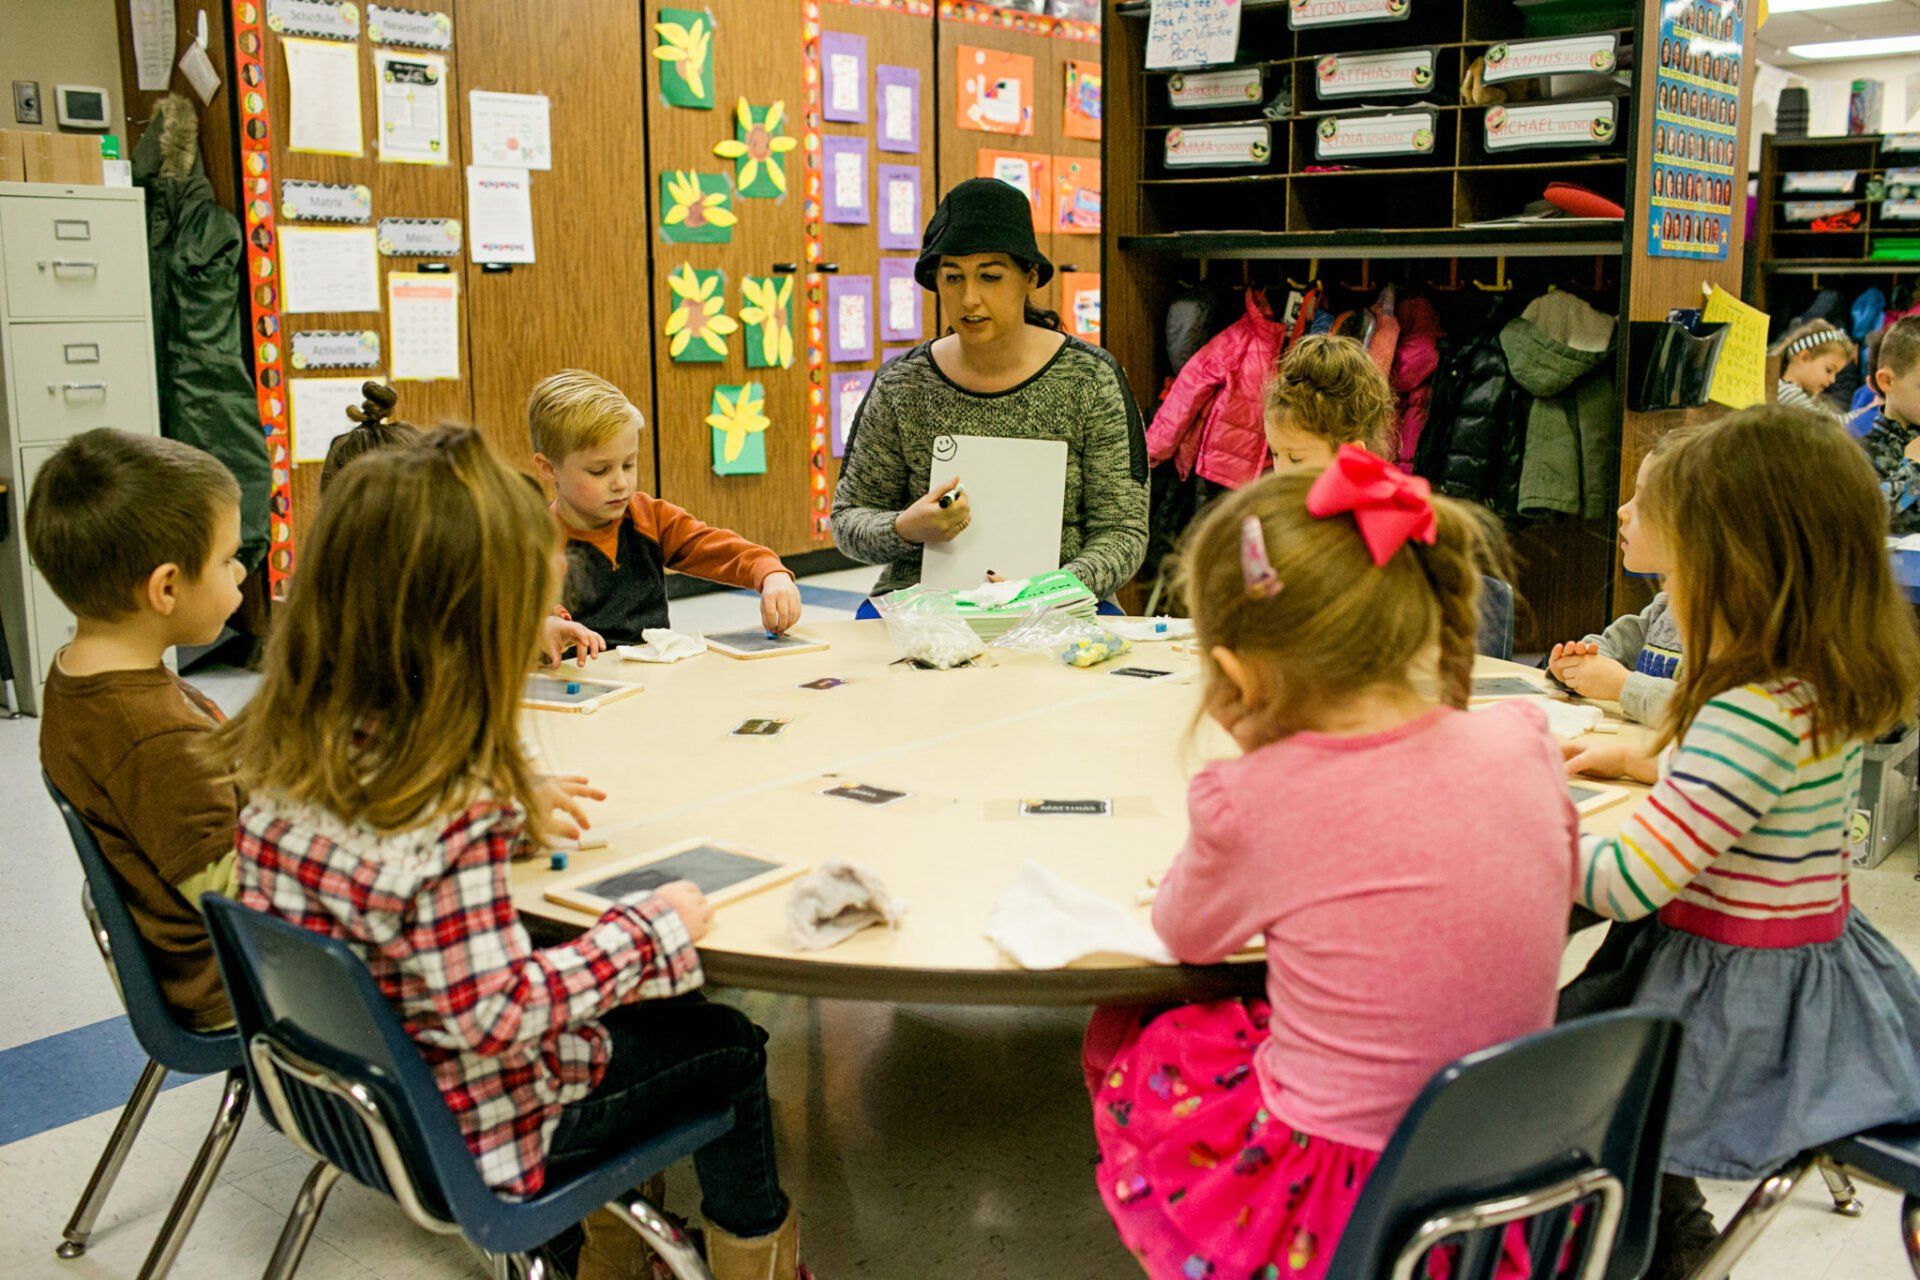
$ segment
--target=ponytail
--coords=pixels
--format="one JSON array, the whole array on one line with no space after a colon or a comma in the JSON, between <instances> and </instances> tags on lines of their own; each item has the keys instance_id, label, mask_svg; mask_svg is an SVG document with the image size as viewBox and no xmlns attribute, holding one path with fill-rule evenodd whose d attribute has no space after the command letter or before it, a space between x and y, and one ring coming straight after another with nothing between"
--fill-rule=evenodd
<instances>
[{"instance_id":1,"label":"ponytail","mask_svg":"<svg viewBox=\"0 0 1920 1280\"><path fill-rule=\"evenodd\" d=\"M411 424L390 417L397 404L397 396L390 386L369 379L362 386L363 404L346 408L347 417L355 424L349 431L335 439L329 447L320 478L320 490L323 494L333 480L348 464L367 453L413 444L422 438L422 432Z\"/></svg>"},{"instance_id":2,"label":"ponytail","mask_svg":"<svg viewBox=\"0 0 1920 1280\"><path fill-rule=\"evenodd\" d=\"M1029 300L1024 306L1024 319L1027 324L1044 329L1060 332L1064 331L1062 319L1057 312L1039 307Z\"/></svg>"}]
</instances>

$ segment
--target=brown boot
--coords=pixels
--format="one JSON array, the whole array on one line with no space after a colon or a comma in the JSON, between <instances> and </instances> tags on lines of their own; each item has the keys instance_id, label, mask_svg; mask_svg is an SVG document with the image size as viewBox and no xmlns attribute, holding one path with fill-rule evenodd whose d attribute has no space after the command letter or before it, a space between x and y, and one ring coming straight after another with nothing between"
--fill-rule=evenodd
<instances>
[{"instance_id":1,"label":"brown boot","mask_svg":"<svg viewBox=\"0 0 1920 1280\"><path fill-rule=\"evenodd\" d=\"M602 1208L589 1215L582 1224L586 1236L574 1280L652 1280L660 1272L655 1255L642 1238L626 1221L608 1209ZM664 1212L665 1178L655 1177L642 1184L639 1195Z\"/></svg>"},{"instance_id":2,"label":"brown boot","mask_svg":"<svg viewBox=\"0 0 1920 1280\"><path fill-rule=\"evenodd\" d=\"M811 1280L811 1274L799 1261L797 1216L791 1206L785 1220L776 1230L765 1235L746 1239L733 1236L711 1223L707 1226L706 1247L708 1264L715 1280Z\"/></svg>"}]
</instances>

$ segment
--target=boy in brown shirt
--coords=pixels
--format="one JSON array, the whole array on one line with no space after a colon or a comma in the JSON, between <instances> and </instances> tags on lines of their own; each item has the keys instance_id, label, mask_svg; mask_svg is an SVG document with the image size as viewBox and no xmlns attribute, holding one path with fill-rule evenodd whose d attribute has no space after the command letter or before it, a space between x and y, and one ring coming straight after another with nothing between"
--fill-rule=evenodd
<instances>
[{"instance_id":1,"label":"boy in brown shirt","mask_svg":"<svg viewBox=\"0 0 1920 1280\"><path fill-rule=\"evenodd\" d=\"M222 717L214 703L162 665L171 646L211 644L241 601L239 489L229 471L211 455L176 441L100 428L75 437L43 465L30 496L25 525L30 553L54 592L78 619L74 640L55 655L45 684L40 743L43 769L88 825L116 876L167 999L189 1025L206 1030L232 1023L197 903L204 891L233 892L234 836L241 796L199 748Z\"/></svg>"},{"instance_id":2,"label":"boy in brown shirt","mask_svg":"<svg viewBox=\"0 0 1920 1280\"><path fill-rule=\"evenodd\" d=\"M682 509L637 489L640 414L613 384L586 372L567 370L544 379L529 396L528 415L535 470L556 488L553 509L566 538L567 573L562 600L573 620L604 637L607 645L639 644L643 630L670 626L665 573L669 569L760 594L762 623L769 633L784 633L800 618L801 602L794 576L773 552L730 531L709 526Z\"/></svg>"}]
</instances>

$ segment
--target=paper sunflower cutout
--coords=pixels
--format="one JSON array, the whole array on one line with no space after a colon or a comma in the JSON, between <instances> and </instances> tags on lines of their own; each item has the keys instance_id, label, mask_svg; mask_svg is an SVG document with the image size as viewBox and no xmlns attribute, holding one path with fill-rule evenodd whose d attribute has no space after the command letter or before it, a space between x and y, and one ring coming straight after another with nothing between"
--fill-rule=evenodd
<instances>
[{"instance_id":1,"label":"paper sunflower cutout","mask_svg":"<svg viewBox=\"0 0 1920 1280\"><path fill-rule=\"evenodd\" d=\"M787 192L787 183L782 156L799 145L794 138L779 132L785 120L784 101L777 101L767 107L754 107L741 97L735 111L736 137L713 146L714 155L734 160L736 165L735 181L742 198L775 199Z\"/></svg>"},{"instance_id":2,"label":"paper sunflower cutout","mask_svg":"<svg viewBox=\"0 0 1920 1280\"><path fill-rule=\"evenodd\" d=\"M653 26L660 39L651 55L661 63L661 91L669 105L701 109L712 109L712 29L706 15L701 11L667 8L659 11L660 20Z\"/></svg>"},{"instance_id":3,"label":"paper sunflower cutout","mask_svg":"<svg viewBox=\"0 0 1920 1280\"><path fill-rule=\"evenodd\" d=\"M666 323L665 333L670 339L670 357L674 362L691 363L696 362L713 363L723 361L729 353L725 337L738 331L739 323L724 314L723 277L720 271L698 271L685 263L667 277L674 304Z\"/></svg>"},{"instance_id":4,"label":"paper sunflower cutout","mask_svg":"<svg viewBox=\"0 0 1920 1280\"><path fill-rule=\"evenodd\" d=\"M741 289L743 304L739 313L740 320L746 325L746 354L748 368L792 368L795 356L792 322L793 280L791 276L769 277L748 276L743 279Z\"/></svg>"},{"instance_id":5,"label":"paper sunflower cutout","mask_svg":"<svg viewBox=\"0 0 1920 1280\"><path fill-rule=\"evenodd\" d=\"M721 386L714 389L711 405L712 411L705 420L713 433L713 464L716 474L761 474L766 470L764 434L771 424L764 412L765 391L758 383L740 386Z\"/></svg>"},{"instance_id":6,"label":"paper sunflower cutout","mask_svg":"<svg viewBox=\"0 0 1920 1280\"><path fill-rule=\"evenodd\" d=\"M670 170L660 175L663 238L672 243L696 243L719 244L730 243L737 216L732 210L730 189L724 175Z\"/></svg>"}]
</instances>

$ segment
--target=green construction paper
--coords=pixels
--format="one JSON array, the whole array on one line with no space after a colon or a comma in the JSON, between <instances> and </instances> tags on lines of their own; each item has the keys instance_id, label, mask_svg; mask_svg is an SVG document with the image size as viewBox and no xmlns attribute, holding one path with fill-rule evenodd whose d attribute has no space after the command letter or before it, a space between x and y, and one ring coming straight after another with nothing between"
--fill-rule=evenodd
<instances>
[{"instance_id":1,"label":"green construction paper","mask_svg":"<svg viewBox=\"0 0 1920 1280\"><path fill-rule=\"evenodd\" d=\"M781 103L756 106L742 100L736 108L735 143L749 148L749 154L735 158L735 182L743 199L781 199L793 181L788 172L788 159L796 156L796 141L792 134L792 113ZM777 108L781 113L768 128L768 119ZM743 112L749 117L746 123L738 118Z\"/></svg>"},{"instance_id":2,"label":"green construction paper","mask_svg":"<svg viewBox=\"0 0 1920 1280\"><path fill-rule=\"evenodd\" d=\"M740 299L739 319L744 331L747 367L755 369L791 368L794 362L794 276L747 276L743 278ZM776 337L775 350L770 350L765 331L765 317L754 318L762 309L756 295L764 295L767 290L781 303L776 309L775 323L776 335L784 330L787 339L782 345Z\"/></svg>"},{"instance_id":3,"label":"green construction paper","mask_svg":"<svg viewBox=\"0 0 1920 1280\"><path fill-rule=\"evenodd\" d=\"M670 170L660 174L659 183L662 236L670 244L729 244L733 237L733 226L720 224L737 217L733 211L731 185L725 175ZM725 198L721 203L713 203L708 198L717 195ZM686 188L689 182L697 189L697 195ZM681 196L692 197L683 203Z\"/></svg>"},{"instance_id":4,"label":"green construction paper","mask_svg":"<svg viewBox=\"0 0 1920 1280\"><path fill-rule=\"evenodd\" d=\"M714 55L712 44L715 25L710 14L702 10L662 8L654 25L654 58L658 67L662 96L670 106L709 110L713 109ZM663 58L662 52L678 52L683 56Z\"/></svg>"},{"instance_id":5,"label":"green construction paper","mask_svg":"<svg viewBox=\"0 0 1920 1280\"><path fill-rule=\"evenodd\" d=\"M711 429L713 470L716 475L757 475L766 473L764 404L766 392L760 383L721 385L714 389L708 423ZM741 444L737 456L730 460L726 457L730 433L725 427L713 425L716 418L729 417L729 405L734 409L733 418L759 419L761 430L741 432Z\"/></svg>"},{"instance_id":6,"label":"green construction paper","mask_svg":"<svg viewBox=\"0 0 1920 1280\"><path fill-rule=\"evenodd\" d=\"M675 363L722 363L728 358L728 338L737 332L738 322L724 314L726 297L724 273L719 270L702 271L683 264L668 275L669 291L664 325L667 331L670 359ZM717 350L700 336L704 332L711 333L721 349ZM685 288L707 295L703 298L687 299Z\"/></svg>"}]
</instances>

